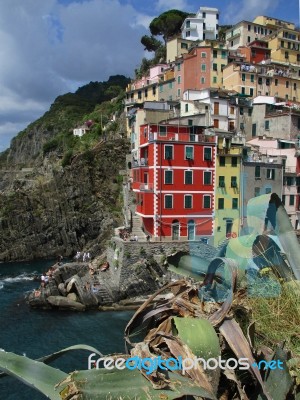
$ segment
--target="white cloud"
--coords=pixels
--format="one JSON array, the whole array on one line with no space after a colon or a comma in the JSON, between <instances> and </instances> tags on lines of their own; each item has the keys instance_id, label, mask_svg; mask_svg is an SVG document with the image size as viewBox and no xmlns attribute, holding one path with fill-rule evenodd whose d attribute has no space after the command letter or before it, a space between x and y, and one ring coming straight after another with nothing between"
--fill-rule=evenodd
<instances>
[{"instance_id":1,"label":"white cloud","mask_svg":"<svg viewBox=\"0 0 300 400\"><path fill-rule=\"evenodd\" d=\"M183 0L158 0L155 8L159 11L164 11L174 9L185 11L189 9L188 2L189 1Z\"/></svg>"},{"instance_id":2,"label":"white cloud","mask_svg":"<svg viewBox=\"0 0 300 400\"><path fill-rule=\"evenodd\" d=\"M74 2L64 5L57 0L11 0L7 2L0 2L0 132L0 148L7 147L14 126L17 134L19 127L33 121L45 112L57 96L66 92L76 90L79 84L107 80L110 75L118 74L131 75L143 56L143 47L140 43L140 37L147 33L150 18L142 14L129 5L121 5L119 0L91 0L83 2Z\"/></svg>"},{"instance_id":3,"label":"white cloud","mask_svg":"<svg viewBox=\"0 0 300 400\"><path fill-rule=\"evenodd\" d=\"M271 15L273 10L278 6L279 0L241 0L237 1L233 0L229 2L229 3L224 12L222 12L222 19L225 23L230 24L234 24L242 20L246 20L250 21L254 19L258 15Z\"/></svg>"}]
</instances>

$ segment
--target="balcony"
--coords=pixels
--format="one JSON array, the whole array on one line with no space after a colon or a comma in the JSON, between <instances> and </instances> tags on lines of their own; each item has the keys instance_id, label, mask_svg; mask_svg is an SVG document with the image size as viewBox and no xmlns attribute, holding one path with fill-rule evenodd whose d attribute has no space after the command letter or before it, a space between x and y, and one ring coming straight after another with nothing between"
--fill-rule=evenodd
<instances>
[{"instance_id":1,"label":"balcony","mask_svg":"<svg viewBox=\"0 0 300 400\"><path fill-rule=\"evenodd\" d=\"M133 161L133 167L147 167L148 165L148 159L144 158L140 158L142 159L134 160Z\"/></svg>"},{"instance_id":2,"label":"balcony","mask_svg":"<svg viewBox=\"0 0 300 400\"><path fill-rule=\"evenodd\" d=\"M162 136L161 136L156 132L154 132L149 134L148 138L149 142L160 141L180 142L207 143L215 143L216 141L215 136L211 136L203 134L185 133L169 133L166 137Z\"/></svg>"},{"instance_id":3,"label":"balcony","mask_svg":"<svg viewBox=\"0 0 300 400\"><path fill-rule=\"evenodd\" d=\"M148 183L141 183L139 187L140 191L151 192L153 192L154 188L153 184L151 183L152 184Z\"/></svg>"},{"instance_id":4,"label":"balcony","mask_svg":"<svg viewBox=\"0 0 300 400\"><path fill-rule=\"evenodd\" d=\"M203 32L207 32L210 33L215 31L215 28L211 27L205 27L207 28L203 28Z\"/></svg>"}]
</instances>

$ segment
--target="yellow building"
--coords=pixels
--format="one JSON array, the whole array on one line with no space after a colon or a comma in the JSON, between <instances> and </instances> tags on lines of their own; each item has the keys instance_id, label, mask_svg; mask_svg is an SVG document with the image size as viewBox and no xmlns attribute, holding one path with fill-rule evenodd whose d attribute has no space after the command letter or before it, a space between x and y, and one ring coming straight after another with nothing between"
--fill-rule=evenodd
<instances>
[{"instance_id":1,"label":"yellow building","mask_svg":"<svg viewBox=\"0 0 300 400\"><path fill-rule=\"evenodd\" d=\"M270 63L251 65L248 63L231 63L223 69L223 88L230 90L234 90L240 93L254 97L262 95L265 96L273 96L283 100L300 101L300 66L296 65L276 62L268 62Z\"/></svg>"},{"instance_id":2,"label":"yellow building","mask_svg":"<svg viewBox=\"0 0 300 400\"><path fill-rule=\"evenodd\" d=\"M242 152L243 146L245 142L245 138L240 136L233 136L229 133L218 133L218 142L216 166L216 181L215 185L216 189L215 202L214 238L214 246L218 246L225 240L231 237L239 236L242 217L241 213L242 201L242 191L241 170Z\"/></svg>"},{"instance_id":3,"label":"yellow building","mask_svg":"<svg viewBox=\"0 0 300 400\"><path fill-rule=\"evenodd\" d=\"M284 27L288 29L294 30L295 28L295 24L291 22L286 21L266 16L257 16L253 21L253 23L263 25L268 28L273 29Z\"/></svg>"},{"instance_id":4,"label":"yellow building","mask_svg":"<svg viewBox=\"0 0 300 400\"><path fill-rule=\"evenodd\" d=\"M176 37L168 41L166 45L166 59L168 63L173 62L174 62L176 58L181 56L184 54L188 53L189 49L194 45L195 45L195 42L191 40L184 39L180 37Z\"/></svg>"},{"instance_id":5,"label":"yellow building","mask_svg":"<svg viewBox=\"0 0 300 400\"><path fill-rule=\"evenodd\" d=\"M275 61L296 64L300 61L300 33L292 29L280 28L280 29L268 36L266 39L268 42L268 46L271 50L271 60Z\"/></svg>"}]
</instances>

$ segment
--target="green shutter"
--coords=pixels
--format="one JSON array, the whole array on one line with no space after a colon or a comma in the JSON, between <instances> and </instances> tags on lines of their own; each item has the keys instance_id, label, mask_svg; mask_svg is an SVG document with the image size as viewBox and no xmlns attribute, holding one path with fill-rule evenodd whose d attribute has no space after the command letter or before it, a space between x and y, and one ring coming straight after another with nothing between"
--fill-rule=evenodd
<instances>
[{"instance_id":1,"label":"green shutter","mask_svg":"<svg viewBox=\"0 0 300 400\"><path fill-rule=\"evenodd\" d=\"M165 195L165 208L170 208L168 209L172 208L172 203L173 203L172 199L173 200L171 195Z\"/></svg>"},{"instance_id":2,"label":"green shutter","mask_svg":"<svg viewBox=\"0 0 300 400\"><path fill-rule=\"evenodd\" d=\"M211 206L211 201L210 196L204 196L204 203L203 201L204 208L210 208Z\"/></svg>"},{"instance_id":3,"label":"green shutter","mask_svg":"<svg viewBox=\"0 0 300 400\"><path fill-rule=\"evenodd\" d=\"M165 159L173 159L173 147L171 146L166 145L165 148Z\"/></svg>"},{"instance_id":4,"label":"green shutter","mask_svg":"<svg viewBox=\"0 0 300 400\"><path fill-rule=\"evenodd\" d=\"M204 148L204 160L211 161L212 159L212 155L211 148Z\"/></svg>"},{"instance_id":5,"label":"green shutter","mask_svg":"<svg viewBox=\"0 0 300 400\"><path fill-rule=\"evenodd\" d=\"M173 182L173 171L165 171L165 184L172 184Z\"/></svg>"},{"instance_id":6,"label":"green shutter","mask_svg":"<svg viewBox=\"0 0 300 400\"><path fill-rule=\"evenodd\" d=\"M204 184L206 185L210 185L211 183L211 172L204 172Z\"/></svg>"},{"instance_id":7,"label":"green shutter","mask_svg":"<svg viewBox=\"0 0 300 400\"><path fill-rule=\"evenodd\" d=\"M191 146L186 146L185 149L185 158L188 159L193 159L193 147Z\"/></svg>"},{"instance_id":8,"label":"green shutter","mask_svg":"<svg viewBox=\"0 0 300 400\"><path fill-rule=\"evenodd\" d=\"M185 184L191 184L193 183L192 180L193 179L192 174L193 174L192 171L185 171Z\"/></svg>"},{"instance_id":9,"label":"green shutter","mask_svg":"<svg viewBox=\"0 0 300 400\"><path fill-rule=\"evenodd\" d=\"M192 196L190 195L185 195L184 200L184 208L192 208Z\"/></svg>"},{"instance_id":10,"label":"green shutter","mask_svg":"<svg viewBox=\"0 0 300 400\"><path fill-rule=\"evenodd\" d=\"M218 201L218 209L224 209L224 198L219 198Z\"/></svg>"},{"instance_id":11,"label":"green shutter","mask_svg":"<svg viewBox=\"0 0 300 400\"><path fill-rule=\"evenodd\" d=\"M238 198L233 198L232 201L232 209L237 209L238 207Z\"/></svg>"}]
</instances>

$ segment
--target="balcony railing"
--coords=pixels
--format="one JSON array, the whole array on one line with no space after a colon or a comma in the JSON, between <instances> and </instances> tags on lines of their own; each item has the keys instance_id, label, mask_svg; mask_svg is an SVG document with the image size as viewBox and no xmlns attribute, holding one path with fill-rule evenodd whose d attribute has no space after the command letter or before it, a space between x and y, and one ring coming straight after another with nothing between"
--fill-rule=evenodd
<instances>
[{"instance_id":1,"label":"balcony railing","mask_svg":"<svg viewBox=\"0 0 300 400\"><path fill-rule=\"evenodd\" d=\"M149 166L148 165L148 159L142 158L141 159L135 160L133 160L133 167Z\"/></svg>"},{"instance_id":2,"label":"balcony railing","mask_svg":"<svg viewBox=\"0 0 300 400\"><path fill-rule=\"evenodd\" d=\"M152 192L154 188L153 184L147 183L143 183L139 185L141 186L139 187L141 191L148 191Z\"/></svg>"},{"instance_id":3,"label":"balcony railing","mask_svg":"<svg viewBox=\"0 0 300 400\"><path fill-rule=\"evenodd\" d=\"M157 141L165 141L186 142L200 142L211 143L215 143L215 136L211 136L202 134L184 133L170 133L166 136L161 136L156 132L152 133L150 133L148 137L149 142Z\"/></svg>"}]
</instances>

